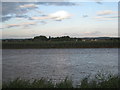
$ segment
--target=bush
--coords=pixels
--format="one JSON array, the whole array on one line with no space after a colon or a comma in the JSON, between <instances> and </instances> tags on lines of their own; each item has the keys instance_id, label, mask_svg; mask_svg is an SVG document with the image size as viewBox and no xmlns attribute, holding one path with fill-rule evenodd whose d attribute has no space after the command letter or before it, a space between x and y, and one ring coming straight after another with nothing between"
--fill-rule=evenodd
<instances>
[{"instance_id":1,"label":"bush","mask_svg":"<svg viewBox=\"0 0 120 90\"><path fill-rule=\"evenodd\" d=\"M64 78L66 79L64 80L63 81L56 84L53 84L51 80L47 80L43 78L39 79L40 80L35 80L31 82L30 80L26 80L18 78L12 81L5 83L3 83L3 89L6 88L119 88L118 82L119 84L120 82L120 77L111 75L107 75L109 76L106 78L101 75L103 74L99 75L100 74L96 75L97 77L91 80L89 80L89 77L87 77L83 78L80 82L80 85L78 86L73 87L73 82L72 80L68 80L68 78Z\"/></svg>"}]
</instances>

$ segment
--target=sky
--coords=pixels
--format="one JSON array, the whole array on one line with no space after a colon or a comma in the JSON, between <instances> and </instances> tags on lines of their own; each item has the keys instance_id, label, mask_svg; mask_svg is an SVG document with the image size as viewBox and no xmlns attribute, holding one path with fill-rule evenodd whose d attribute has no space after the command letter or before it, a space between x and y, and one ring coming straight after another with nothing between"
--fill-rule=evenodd
<instances>
[{"instance_id":1,"label":"sky","mask_svg":"<svg viewBox=\"0 0 120 90\"><path fill-rule=\"evenodd\" d=\"M33 38L34 36L38 36L43 35L49 37L49 36L56 37L61 36L80 37L117 37L118 35L118 3L116 2L69 2L18 2L2 2L2 23L1 21L2 25L0 28L2 31L2 37L3 39L20 38Z\"/></svg>"}]
</instances>

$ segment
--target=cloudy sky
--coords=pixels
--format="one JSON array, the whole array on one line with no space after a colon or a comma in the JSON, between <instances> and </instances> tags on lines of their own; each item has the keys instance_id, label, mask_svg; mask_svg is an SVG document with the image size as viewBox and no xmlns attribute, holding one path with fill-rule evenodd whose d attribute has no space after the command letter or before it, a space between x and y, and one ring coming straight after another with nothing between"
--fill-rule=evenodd
<instances>
[{"instance_id":1,"label":"cloudy sky","mask_svg":"<svg viewBox=\"0 0 120 90\"><path fill-rule=\"evenodd\" d=\"M3 38L31 38L35 36L41 35L57 37L55 36L63 36L67 35L73 37L96 37L111 36L115 37L118 36L118 3L116 2L69 2L25 2L2 2L2 23L2 27L0 27L3 33Z\"/></svg>"}]
</instances>

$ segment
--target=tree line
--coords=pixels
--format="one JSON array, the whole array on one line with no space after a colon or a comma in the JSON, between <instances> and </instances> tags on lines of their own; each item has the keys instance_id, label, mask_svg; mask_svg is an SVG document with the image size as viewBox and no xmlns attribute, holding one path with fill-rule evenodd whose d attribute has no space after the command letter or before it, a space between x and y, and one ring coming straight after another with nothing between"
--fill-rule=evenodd
<instances>
[{"instance_id":1,"label":"tree line","mask_svg":"<svg viewBox=\"0 0 120 90\"><path fill-rule=\"evenodd\" d=\"M15 42L28 41L76 41L74 42L81 41L116 41L120 40L120 38L116 37L93 37L79 38L67 36L55 37L53 37L49 36L48 38L45 36L42 35L38 36L33 37L35 38L23 39L4 39L1 41L6 42Z\"/></svg>"}]
</instances>

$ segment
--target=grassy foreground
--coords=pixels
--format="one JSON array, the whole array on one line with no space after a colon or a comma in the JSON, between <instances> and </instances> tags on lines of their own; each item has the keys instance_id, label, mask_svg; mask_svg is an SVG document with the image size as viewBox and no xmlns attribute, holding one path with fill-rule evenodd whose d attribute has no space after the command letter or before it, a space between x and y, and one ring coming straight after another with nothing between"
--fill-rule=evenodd
<instances>
[{"instance_id":1,"label":"grassy foreground","mask_svg":"<svg viewBox=\"0 0 120 90\"><path fill-rule=\"evenodd\" d=\"M107 76L107 78L106 78L101 75L96 75L94 79L90 80L90 78L88 77L82 79L78 85L74 86L73 83L73 81L68 79L67 77L65 80L64 80L60 82L55 84L54 83L53 84L51 80L47 80L43 78L42 78L38 80L30 81L31 80L26 80L18 78L12 81L6 82L8 83L3 83L3 87L2 87L3 89L8 88L119 88L119 85L118 85L120 82L120 77L116 76L112 76L112 75Z\"/></svg>"}]
</instances>

